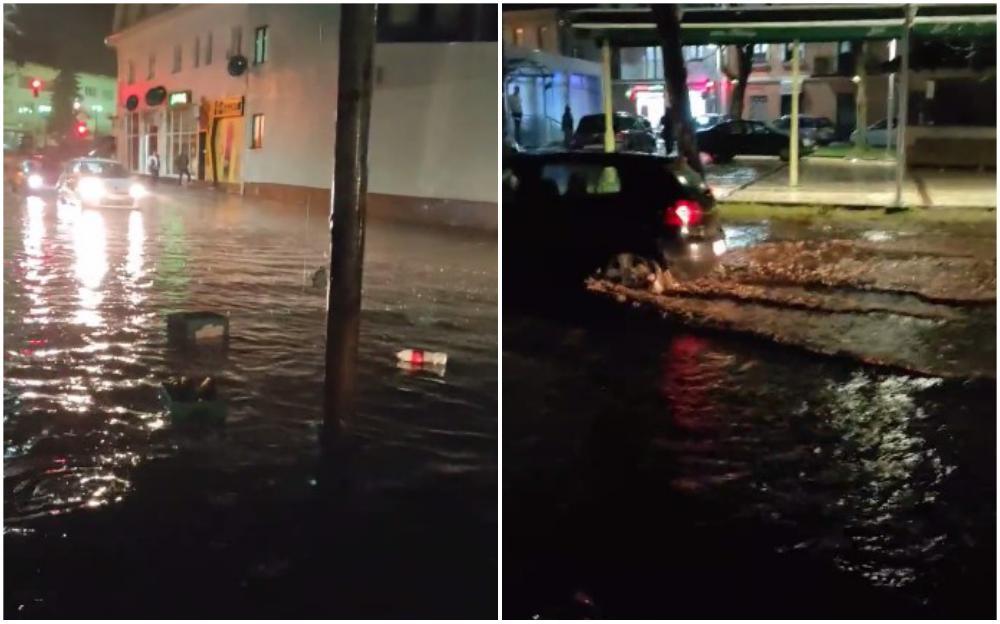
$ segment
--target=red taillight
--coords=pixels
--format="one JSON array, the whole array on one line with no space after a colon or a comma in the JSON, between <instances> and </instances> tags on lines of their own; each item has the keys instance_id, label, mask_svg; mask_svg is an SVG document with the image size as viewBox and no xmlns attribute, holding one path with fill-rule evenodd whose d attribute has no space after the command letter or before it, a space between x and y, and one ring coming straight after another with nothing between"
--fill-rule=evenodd
<instances>
[{"instance_id":1,"label":"red taillight","mask_svg":"<svg viewBox=\"0 0 1000 624\"><path fill-rule=\"evenodd\" d=\"M692 226L701 223L703 216L703 212L701 206L693 200L681 199L675 202L675 204L667 208L664 215L664 221L666 225L684 227Z\"/></svg>"}]
</instances>

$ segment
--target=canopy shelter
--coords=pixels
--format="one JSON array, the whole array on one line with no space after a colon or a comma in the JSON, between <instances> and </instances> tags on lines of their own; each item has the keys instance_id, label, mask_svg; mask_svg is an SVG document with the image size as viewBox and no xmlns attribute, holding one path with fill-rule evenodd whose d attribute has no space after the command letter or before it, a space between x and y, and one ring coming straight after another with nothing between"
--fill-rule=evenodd
<instances>
[{"instance_id":1,"label":"canopy shelter","mask_svg":"<svg viewBox=\"0 0 1000 624\"><path fill-rule=\"evenodd\" d=\"M709 8L687 7L683 9L681 28L683 45L714 44L814 42L880 40L898 39L904 35L906 17L904 5L739 5L727 8ZM911 33L915 36L942 38L995 38L997 10L993 4L934 4L930 5L913 5L914 13ZM610 41L615 47L660 45L651 11L648 7L637 6L630 8L598 8L578 9L569 12L573 28Z\"/></svg>"},{"instance_id":2,"label":"canopy shelter","mask_svg":"<svg viewBox=\"0 0 1000 624\"><path fill-rule=\"evenodd\" d=\"M798 184L798 97L800 88L799 43L808 42L900 40L901 93L908 93L909 69L909 41L911 37L946 39L996 39L997 9L993 4L825 5L784 5L689 6L682 8L681 27L681 45L772 43L792 43L792 116L789 141L790 165L789 185ZM624 8L580 8L568 12L572 28L601 42L604 50L606 76L610 71L610 47L656 47L662 44L651 9L642 5ZM908 97L900 97L898 116L901 122L897 130L896 205L902 203L902 182L905 169L905 137ZM611 89L609 76L604 89Z\"/></svg>"}]
</instances>

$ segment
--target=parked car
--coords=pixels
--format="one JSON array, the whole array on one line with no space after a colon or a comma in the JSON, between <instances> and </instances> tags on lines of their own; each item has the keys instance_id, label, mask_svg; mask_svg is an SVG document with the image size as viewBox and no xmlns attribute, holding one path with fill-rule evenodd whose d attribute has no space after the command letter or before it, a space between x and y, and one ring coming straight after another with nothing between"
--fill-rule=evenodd
<instances>
[{"instance_id":1,"label":"parked car","mask_svg":"<svg viewBox=\"0 0 1000 624\"><path fill-rule=\"evenodd\" d=\"M783 160L789 160L789 135L762 122L741 120L731 120L696 132L697 142L700 152L709 154L715 162L727 162L737 155L777 155ZM800 137L799 144L799 155L804 155L812 151L816 145L812 139Z\"/></svg>"},{"instance_id":2,"label":"parked car","mask_svg":"<svg viewBox=\"0 0 1000 624\"><path fill-rule=\"evenodd\" d=\"M134 180L124 166L115 160L98 158L78 158L68 162L64 168L57 185L58 198L60 202L79 205L83 207L132 209L140 207L140 202L147 194L145 187L140 183Z\"/></svg>"},{"instance_id":3,"label":"parked car","mask_svg":"<svg viewBox=\"0 0 1000 624\"><path fill-rule=\"evenodd\" d=\"M896 142L896 135L897 121L893 120L893 127L892 135L889 134L888 123L888 119L883 119L867 127L865 134L866 144L873 147L880 147L895 146ZM850 141L853 145L858 143L859 133L857 129L850 134Z\"/></svg>"},{"instance_id":4,"label":"parked car","mask_svg":"<svg viewBox=\"0 0 1000 624\"><path fill-rule=\"evenodd\" d=\"M732 120L732 116L721 114L708 114L704 115L701 115L694 118L694 124L696 130L709 128L723 122Z\"/></svg>"},{"instance_id":5,"label":"parked car","mask_svg":"<svg viewBox=\"0 0 1000 624\"><path fill-rule=\"evenodd\" d=\"M712 193L703 180L680 160L642 154L581 152L541 154L513 154L504 164L504 295L518 301L537 301L557 293L568 298L582 292L585 279L599 270L607 270L633 260L654 261L680 279L697 276L712 269L726 248Z\"/></svg>"},{"instance_id":6,"label":"parked car","mask_svg":"<svg viewBox=\"0 0 1000 624\"><path fill-rule=\"evenodd\" d=\"M650 122L642 117L622 112L618 112L613 115L613 127L615 134L616 152L634 151L648 153L653 153L656 149L656 136ZM605 123L603 114L584 115L579 122L570 144L570 148L576 150L604 150L604 141Z\"/></svg>"},{"instance_id":7,"label":"parked car","mask_svg":"<svg viewBox=\"0 0 1000 624\"><path fill-rule=\"evenodd\" d=\"M800 137L812 139L818 145L827 145L834 141L836 137L836 125L828 118L799 115L799 127ZM786 132L790 132L792 117L791 115L785 115L776 119L772 124L777 129Z\"/></svg>"}]
</instances>

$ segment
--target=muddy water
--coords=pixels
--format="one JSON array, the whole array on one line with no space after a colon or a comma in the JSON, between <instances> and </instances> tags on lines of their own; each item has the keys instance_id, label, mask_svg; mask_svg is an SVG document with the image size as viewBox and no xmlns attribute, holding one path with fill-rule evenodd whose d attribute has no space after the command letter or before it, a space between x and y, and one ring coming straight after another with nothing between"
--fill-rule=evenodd
<instances>
[{"instance_id":1,"label":"muddy water","mask_svg":"<svg viewBox=\"0 0 1000 624\"><path fill-rule=\"evenodd\" d=\"M692 332L687 325L615 303L565 316L504 315L504 612L506 616L763 617L993 616L995 612L996 451L995 306L949 307L895 294L873 293L864 305L901 308L896 313L830 314L728 301L694 311L710 319L728 305L731 318L812 345L851 346L860 352L947 369L948 377L904 375L727 333ZM993 253L974 236L963 241L927 232L872 241L864 232L751 224L726 230L730 246L749 251L789 239L848 239L951 254L958 248L988 263ZM855 304L867 294L839 293L839 305ZM798 288L797 296L830 297L826 290ZM905 284L905 276L883 273L879 278Z\"/></svg>"},{"instance_id":2,"label":"muddy water","mask_svg":"<svg viewBox=\"0 0 1000 624\"><path fill-rule=\"evenodd\" d=\"M5 378L4 388L6 615L141 616L152 606L176 616L213 614L453 614L492 616L495 577L496 489L496 243L490 236L375 223L368 231L360 363L361 406L342 450L332 456L318 453L326 292L312 287L312 272L325 261L328 229L321 210L303 211L204 192L165 190L143 211L80 211L40 201L4 203ZM184 431L171 424L156 396L157 383L171 374L213 374L229 407L229 422L220 430ZM228 351L185 354L165 344L165 314L180 310L209 310L229 314L232 339ZM448 352L451 360L443 376L396 369L394 351L411 346Z\"/></svg>"}]
</instances>

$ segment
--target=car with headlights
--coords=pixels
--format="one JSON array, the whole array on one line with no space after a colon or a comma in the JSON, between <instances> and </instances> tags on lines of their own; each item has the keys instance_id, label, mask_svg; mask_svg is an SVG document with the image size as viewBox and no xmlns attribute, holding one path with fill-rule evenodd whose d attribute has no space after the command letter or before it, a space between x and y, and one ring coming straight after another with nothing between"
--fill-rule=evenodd
<instances>
[{"instance_id":1,"label":"car with headlights","mask_svg":"<svg viewBox=\"0 0 1000 624\"><path fill-rule=\"evenodd\" d=\"M96 208L120 208L131 209L140 207L140 203L147 194L145 187L139 182L135 180L122 164L112 159L87 157L70 160L65 167L57 185L58 198L61 202Z\"/></svg>"},{"instance_id":2,"label":"car with headlights","mask_svg":"<svg viewBox=\"0 0 1000 624\"><path fill-rule=\"evenodd\" d=\"M762 122L743 120L732 120L716 124L711 127L696 131L696 138L699 151L708 154L715 163L725 163L737 155L774 155L785 161L789 160L789 134ZM815 141L807 137L799 137L799 156L805 155L815 150Z\"/></svg>"},{"instance_id":3,"label":"car with headlights","mask_svg":"<svg viewBox=\"0 0 1000 624\"><path fill-rule=\"evenodd\" d=\"M726 248L713 194L702 178L679 159L635 153L567 152L514 154L505 160L503 200L504 296L519 301L550 300L555 293L567 300L580 292L587 277L599 273L621 272L623 262L633 266L640 262L668 269L675 278L682 279L701 276L714 268Z\"/></svg>"},{"instance_id":4,"label":"car with headlights","mask_svg":"<svg viewBox=\"0 0 1000 624\"><path fill-rule=\"evenodd\" d=\"M17 190L22 193L31 194L43 194L55 191L59 179L62 172L62 164L56 156L39 154L23 160L20 164L16 180Z\"/></svg>"}]
</instances>

